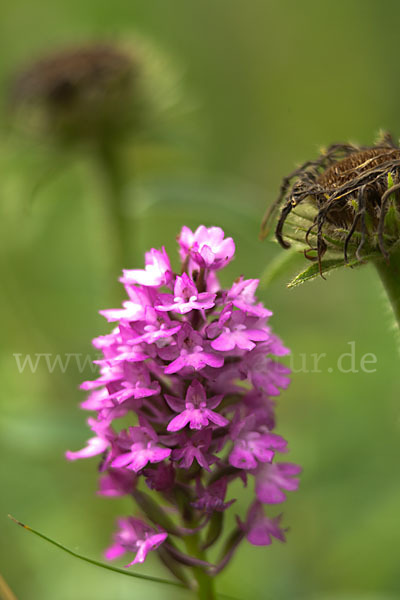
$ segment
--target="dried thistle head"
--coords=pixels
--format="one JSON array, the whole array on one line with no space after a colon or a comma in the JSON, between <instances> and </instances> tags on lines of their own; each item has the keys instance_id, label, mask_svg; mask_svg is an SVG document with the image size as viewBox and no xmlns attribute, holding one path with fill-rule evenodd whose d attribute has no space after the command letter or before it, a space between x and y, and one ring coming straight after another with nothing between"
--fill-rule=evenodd
<instances>
[{"instance_id":1,"label":"dried thistle head","mask_svg":"<svg viewBox=\"0 0 400 600\"><path fill-rule=\"evenodd\" d=\"M306 162L283 180L279 197L268 210L263 220L261 232L264 238L276 211L280 208L275 231L276 238L283 248L289 248L293 242L302 248L307 259L317 261L321 276L324 270L322 259L327 251L333 256L341 254L344 264L362 262L367 258L383 256L388 261L391 251L399 244L400 224L400 149L388 134L382 134L374 146L366 147L349 144L333 144L315 160Z\"/></svg>"},{"instance_id":2,"label":"dried thistle head","mask_svg":"<svg viewBox=\"0 0 400 600\"><path fill-rule=\"evenodd\" d=\"M52 134L67 141L120 135L127 128L133 125L131 114L137 119L137 111L130 111L131 103L136 100L135 95L139 71L139 66L132 57L110 44L94 44L67 49L47 56L30 65L16 77L12 90L12 100L13 106L30 129Z\"/></svg>"},{"instance_id":3,"label":"dried thistle head","mask_svg":"<svg viewBox=\"0 0 400 600\"><path fill-rule=\"evenodd\" d=\"M93 140L108 141L134 131L142 131L150 127L155 114L160 111L160 97L166 97L166 87L170 91L176 88L175 73L161 64L157 52L144 40L137 38L133 44L94 43L67 48L48 55L34 62L16 76L11 90L10 99L19 124L33 132L49 134L60 140L69 142Z\"/></svg>"}]
</instances>

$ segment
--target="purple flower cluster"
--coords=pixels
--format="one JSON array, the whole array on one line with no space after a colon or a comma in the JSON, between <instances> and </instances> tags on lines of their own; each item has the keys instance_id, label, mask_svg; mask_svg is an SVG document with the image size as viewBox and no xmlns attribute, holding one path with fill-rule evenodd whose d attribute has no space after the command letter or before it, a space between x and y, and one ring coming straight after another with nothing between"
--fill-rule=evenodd
<instances>
[{"instance_id":1,"label":"purple flower cluster","mask_svg":"<svg viewBox=\"0 0 400 600\"><path fill-rule=\"evenodd\" d=\"M87 419L93 435L83 450L66 453L69 460L101 455L99 493L106 496L132 495L140 507L142 518L131 516L121 519L113 544L105 553L109 559L127 552L136 553L132 564L144 561L148 552L157 548L160 557L170 568L173 563L202 566L214 574L226 564L240 541L245 537L254 545L270 545L272 537L285 540L279 519L265 516L263 506L285 501L285 491L297 490L299 467L291 463L275 462L275 453L287 451L287 441L275 432L274 398L289 385L288 369L274 359L288 352L267 324L271 314L255 297L258 280L238 278L230 289L220 289L216 273L233 259L235 244L220 228L200 226L195 232L184 226L178 239L182 267L180 276L173 272L166 251L153 249L146 254L144 270L125 270L121 279L128 296L122 308L101 311L108 321L117 324L112 333L94 339L94 346L102 352L100 378L83 384L82 388L91 392L81 407L96 412L97 417ZM226 496L229 483L239 479L245 485L254 478L255 497L244 520L237 519L237 528L228 538L217 566L183 553L176 539L202 535L201 548L209 547L223 535L223 514L235 500Z\"/></svg>"}]
</instances>

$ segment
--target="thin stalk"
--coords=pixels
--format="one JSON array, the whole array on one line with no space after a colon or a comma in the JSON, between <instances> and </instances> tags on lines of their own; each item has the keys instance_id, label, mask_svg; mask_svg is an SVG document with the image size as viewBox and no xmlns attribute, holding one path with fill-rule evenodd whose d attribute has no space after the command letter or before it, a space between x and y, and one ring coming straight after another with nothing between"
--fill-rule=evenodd
<instances>
[{"instance_id":1,"label":"thin stalk","mask_svg":"<svg viewBox=\"0 0 400 600\"><path fill-rule=\"evenodd\" d=\"M376 266L384 286L393 309L397 324L398 329L400 326L400 247L396 251L391 254L389 262L382 260L376 262Z\"/></svg>"},{"instance_id":2,"label":"thin stalk","mask_svg":"<svg viewBox=\"0 0 400 600\"><path fill-rule=\"evenodd\" d=\"M200 567L192 567L193 574L197 582L197 592L198 600L216 600L217 598L214 588L214 582L212 577L206 573L204 569ZM201 548L201 543L199 535L197 533L190 536L185 536L184 540L188 553L202 560L206 560L206 554Z\"/></svg>"},{"instance_id":3,"label":"thin stalk","mask_svg":"<svg viewBox=\"0 0 400 600\"><path fill-rule=\"evenodd\" d=\"M115 279L120 275L123 268L129 268L134 262L132 239L134 241L135 233L132 227L132 220L127 218L126 211L126 191L128 179L119 147L111 141L100 141L97 147L96 158L101 178L103 182L105 209L105 217L107 221L109 232L109 240L113 257L112 274Z\"/></svg>"},{"instance_id":4,"label":"thin stalk","mask_svg":"<svg viewBox=\"0 0 400 600\"><path fill-rule=\"evenodd\" d=\"M181 588L186 588L182 583L142 574L136 573L128 569L121 569L81 555L29 526L21 522L11 515L8 515L9 518L21 527L55 546L74 557L98 567L124 575L135 578L173 586Z\"/></svg>"}]
</instances>

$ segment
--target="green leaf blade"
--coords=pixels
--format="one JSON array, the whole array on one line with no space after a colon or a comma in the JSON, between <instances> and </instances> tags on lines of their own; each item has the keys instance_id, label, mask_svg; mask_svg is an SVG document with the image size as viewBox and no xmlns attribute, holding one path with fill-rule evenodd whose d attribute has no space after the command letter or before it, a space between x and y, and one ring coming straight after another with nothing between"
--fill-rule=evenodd
<instances>
[{"instance_id":1,"label":"green leaf blade","mask_svg":"<svg viewBox=\"0 0 400 600\"><path fill-rule=\"evenodd\" d=\"M368 260L374 257L374 255L370 255L363 257L362 263L356 259L352 260L347 264L344 263L343 257L338 258L328 259L322 262L322 274L324 275L333 270L343 267L348 267L353 268L362 266ZM287 287L292 288L314 279L320 275L320 272L318 263L314 263L299 274L292 280L288 283Z\"/></svg>"},{"instance_id":2,"label":"green leaf blade","mask_svg":"<svg viewBox=\"0 0 400 600\"><path fill-rule=\"evenodd\" d=\"M127 570L121 569L81 555L58 542L50 538L42 533L23 523L11 515L7 515L11 520L26 530L34 534L67 553L81 560L104 569L118 573L123 575L166 585L170 585L181 588L187 588L181 583L172 581L165 579L137 573Z\"/></svg>"}]
</instances>

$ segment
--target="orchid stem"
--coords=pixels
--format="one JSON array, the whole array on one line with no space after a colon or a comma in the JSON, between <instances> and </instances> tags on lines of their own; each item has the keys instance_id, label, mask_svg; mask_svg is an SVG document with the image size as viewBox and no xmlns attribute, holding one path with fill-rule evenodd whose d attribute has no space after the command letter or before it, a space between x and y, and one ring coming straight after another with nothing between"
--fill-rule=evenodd
<instances>
[{"instance_id":1,"label":"orchid stem","mask_svg":"<svg viewBox=\"0 0 400 600\"><path fill-rule=\"evenodd\" d=\"M212 577L206 573L204 569L200 567L192 567L193 574L197 582L197 594L198 600L216 600L217 597L214 588L214 582ZM205 552L200 547L200 538L197 532L196 534L189 536L185 536L184 540L188 553L202 560L206 560Z\"/></svg>"}]
</instances>

